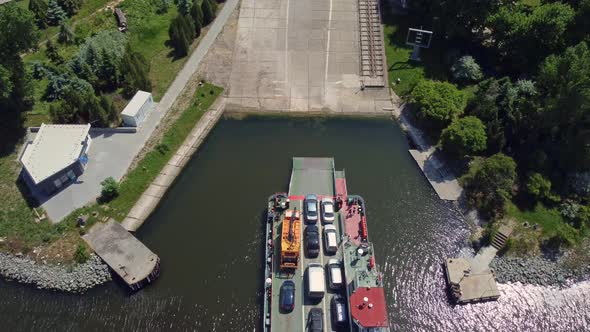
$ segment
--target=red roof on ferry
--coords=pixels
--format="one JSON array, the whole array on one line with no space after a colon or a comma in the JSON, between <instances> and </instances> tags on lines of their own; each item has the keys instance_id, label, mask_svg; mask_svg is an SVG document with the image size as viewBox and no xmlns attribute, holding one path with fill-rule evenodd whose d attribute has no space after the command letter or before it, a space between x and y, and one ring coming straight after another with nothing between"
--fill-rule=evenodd
<instances>
[{"instance_id":1,"label":"red roof on ferry","mask_svg":"<svg viewBox=\"0 0 590 332\"><path fill-rule=\"evenodd\" d=\"M387 309L384 290L382 287L374 287L368 288L364 287L356 289L350 297L350 308L352 316L359 324L361 326L366 328L375 327L388 327L388 320ZM364 298L368 298L368 301L364 302Z\"/></svg>"}]
</instances>

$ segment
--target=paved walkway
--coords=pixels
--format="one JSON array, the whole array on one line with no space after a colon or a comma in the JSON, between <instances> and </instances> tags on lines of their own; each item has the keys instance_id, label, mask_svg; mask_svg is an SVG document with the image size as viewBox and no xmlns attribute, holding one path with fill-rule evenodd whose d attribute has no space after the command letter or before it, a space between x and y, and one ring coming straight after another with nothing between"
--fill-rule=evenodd
<instances>
[{"instance_id":1,"label":"paved walkway","mask_svg":"<svg viewBox=\"0 0 590 332\"><path fill-rule=\"evenodd\" d=\"M210 28L175 79L161 100L152 111L140 130L136 134L102 133L92 135L93 142L89 152L89 163L83 175L78 178L77 182L67 187L58 193L50 197L45 196L39 193L35 195L53 222L58 222L74 210L94 200L99 196L101 188L100 182L110 176L118 180L122 178L133 160L143 147L160 121L167 113L185 87L191 77L196 71L201 61L207 53L230 16L237 6L240 0L228 0L225 4Z\"/></svg>"},{"instance_id":2,"label":"paved walkway","mask_svg":"<svg viewBox=\"0 0 590 332\"><path fill-rule=\"evenodd\" d=\"M228 19L239 3L239 0L227 0L225 4L207 33L200 42L196 50L191 55L165 94L160 101L159 106L162 110L168 110L173 104L185 87L191 77L196 71L199 65L215 41Z\"/></svg>"},{"instance_id":3,"label":"paved walkway","mask_svg":"<svg viewBox=\"0 0 590 332\"><path fill-rule=\"evenodd\" d=\"M221 97L216 102L203 116L160 173L138 200L122 223L123 227L129 231L136 231L150 215L158 205L160 201L177 176L188 162L220 118L223 113L225 106L225 99Z\"/></svg>"},{"instance_id":4,"label":"paved walkway","mask_svg":"<svg viewBox=\"0 0 590 332\"><path fill-rule=\"evenodd\" d=\"M409 110L404 104L398 109L396 109L397 115L402 126L407 132L413 141L418 147L418 149L410 149L409 152L415 160L439 197L444 200L456 201L461 197L463 190L459 184L455 176L443 163L435 147L429 144L424 133L420 129L413 125L407 114Z\"/></svg>"},{"instance_id":5,"label":"paved walkway","mask_svg":"<svg viewBox=\"0 0 590 332\"><path fill-rule=\"evenodd\" d=\"M112 177L120 181L135 157L147 141L165 113L156 106L150 113L140 129L135 133L114 133L107 130L91 129L92 143L89 150L89 162L84 173L75 182L56 194L49 197L40 193L33 193L47 213L52 222L56 223L76 209L94 201L96 197L100 195L101 187L100 183L107 177Z\"/></svg>"}]
</instances>

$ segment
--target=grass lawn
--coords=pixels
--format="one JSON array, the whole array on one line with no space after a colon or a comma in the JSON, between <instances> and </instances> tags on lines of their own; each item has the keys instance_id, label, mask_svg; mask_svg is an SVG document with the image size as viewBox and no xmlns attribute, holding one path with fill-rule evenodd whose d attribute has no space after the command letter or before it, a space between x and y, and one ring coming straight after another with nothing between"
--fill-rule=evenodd
<instances>
[{"instance_id":1,"label":"grass lawn","mask_svg":"<svg viewBox=\"0 0 590 332\"><path fill-rule=\"evenodd\" d=\"M189 57L177 58L173 55L171 48L166 45L168 38L168 28L170 23L177 14L176 6L171 4L167 13L161 14L156 13L156 7L154 2L143 0L126 0L118 6L126 13L128 20L128 28L127 35L132 47L141 53L151 64L149 77L152 83L152 92L156 102L162 97ZM82 40L101 30L116 29L117 23L111 11L100 11L93 15L87 16L105 4L105 0L88 0L92 3L85 2L85 6L75 18L87 15L84 20L78 20L74 29L77 39ZM44 122L50 122L48 112L50 103L42 99L47 85L47 79L34 80L35 102L32 112L27 113L27 126L37 126ZM48 62L45 52L45 46L41 46L38 51L28 54L23 59L30 65L33 61ZM59 51L66 62L78 52L79 45L66 46L60 45ZM197 40L191 46L190 54L199 45ZM109 93L113 97L120 99L119 97Z\"/></svg>"},{"instance_id":2,"label":"grass lawn","mask_svg":"<svg viewBox=\"0 0 590 332\"><path fill-rule=\"evenodd\" d=\"M412 22L413 17L406 15L396 15L390 14L387 8L383 9L383 23L385 50L388 68L388 79L395 93L401 97L407 96L418 82L426 78L441 81L449 81L449 67L444 62L444 54L446 50L439 48L434 38L430 49L422 49L420 54L422 61L418 62L410 60L413 48L405 44L409 27L420 26ZM476 90L476 86L471 85L459 88L466 93L468 99L472 97ZM399 77L400 83L396 83Z\"/></svg>"},{"instance_id":3,"label":"grass lawn","mask_svg":"<svg viewBox=\"0 0 590 332\"><path fill-rule=\"evenodd\" d=\"M413 47L406 45L406 41L408 29L416 26L412 22L412 17L405 15L396 15L390 14L388 9L384 7L383 16L384 42L388 68L388 79L394 90L400 97L406 96L421 79L428 78L438 80L447 80L447 68L443 65L439 50L435 47L433 42L431 48L421 50L422 63L410 60ZM398 84L395 84L398 78L402 81Z\"/></svg>"},{"instance_id":4,"label":"grass lawn","mask_svg":"<svg viewBox=\"0 0 590 332\"><path fill-rule=\"evenodd\" d=\"M150 63L150 79L152 83L152 92L155 100L159 100L163 95L180 69L181 69L188 57L177 59L172 55L172 48L165 45L168 39L168 28L170 23L177 14L176 6L172 4L166 14L155 14L155 8L152 8L141 0L127 0L121 4L122 10L127 13L129 24L128 34L132 48L140 52Z\"/></svg>"},{"instance_id":5,"label":"grass lawn","mask_svg":"<svg viewBox=\"0 0 590 332\"><path fill-rule=\"evenodd\" d=\"M18 150L3 149L5 153L0 156L0 200L2 203L0 211L0 249L14 253L19 252L25 253L34 247L57 240L66 232L67 225L52 225L48 220L38 223L35 222L35 214L32 208L35 204L31 200L27 199L29 193L25 186L16 182L21 168L17 159L18 155ZM39 214L43 213L42 209L38 209Z\"/></svg>"},{"instance_id":6,"label":"grass lawn","mask_svg":"<svg viewBox=\"0 0 590 332\"><path fill-rule=\"evenodd\" d=\"M531 210L522 210L512 202L507 202L505 217L516 221L518 226L514 231L512 238L518 239L521 243L529 243L528 248L531 249L531 243L539 244L545 241L555 241L558 239L570 245L575 245L582 237L581 231L567 223L556 208L548 208L539 202ZM536 223L539 227L539 231L534 231L531 227ZM526 222L530 226L521 228ZM520 248L525 247L521 244Z\"/></svg>"}]
</instances>

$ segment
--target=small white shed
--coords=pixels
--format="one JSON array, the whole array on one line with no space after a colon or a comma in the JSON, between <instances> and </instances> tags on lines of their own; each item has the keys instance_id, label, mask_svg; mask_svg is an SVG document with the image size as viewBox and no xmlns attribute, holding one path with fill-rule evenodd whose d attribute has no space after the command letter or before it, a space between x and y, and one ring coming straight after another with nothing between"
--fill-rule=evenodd
<instances>
[{"instance_id":1,"label":"small white shed","mask_svg":"<svg viewBox=\"0 0 590 332\"><path fill-rule=\"evenodd\" d=\"M140 127L143 122L153 107L153 98L151 93L139 90L127 105L121 114L124 125L134 127Z\"/></svg>"}]
</instances>

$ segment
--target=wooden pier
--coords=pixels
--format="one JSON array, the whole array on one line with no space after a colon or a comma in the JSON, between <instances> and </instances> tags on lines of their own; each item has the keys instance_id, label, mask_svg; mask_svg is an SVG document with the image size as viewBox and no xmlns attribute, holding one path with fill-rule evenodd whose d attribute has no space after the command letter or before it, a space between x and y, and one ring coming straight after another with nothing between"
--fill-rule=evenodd
<instances>
[{"instance_id":1,"label":"wooden pier","mask_svg":"<svg viewBox=\"0 0 590 332\"><path fill-rule=\"evenodd\" d=\"M105 223L99 223L94 226L89 231L83 238L86 242L111 268L115 272L119 275L132 290L138 290L148 283L153 281L159 276L160 261L159 257L127 231L122 225L112 219Z\"/></svg>"}]
</instances>

